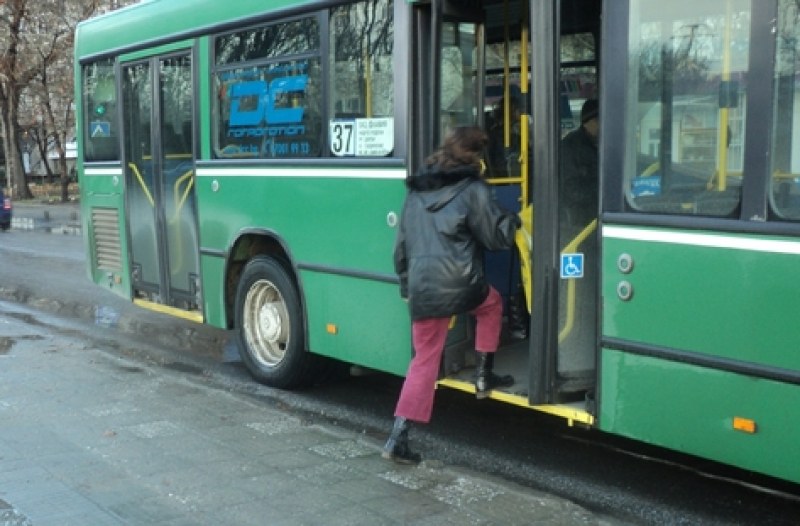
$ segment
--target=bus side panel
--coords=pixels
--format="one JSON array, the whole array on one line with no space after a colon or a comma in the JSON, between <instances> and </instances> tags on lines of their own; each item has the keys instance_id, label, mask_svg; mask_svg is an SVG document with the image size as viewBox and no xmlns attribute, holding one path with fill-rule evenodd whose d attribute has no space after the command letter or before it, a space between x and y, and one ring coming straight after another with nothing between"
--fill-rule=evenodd
<instances>
[{"instance_id":1,"label":"bus side panel","mask_svg":"<svg viewBox=\"0 0 800 526\"><path fill-rule=\"evenodd\" d=\"M800 243L786 238L623 225L603 226L603 305L600 403L601 429L798 481L800 472L788 473L787 468L800 464L800 454L794 445L800 437L800 423L786 414L785 408L800 402L800 355L797 351L800 329L795 313L800 312ZM756 433L748 434L732 428L734 417L755 421Z\"/></svg>"},{"instance_id":2,"label":"bus side panel","mask_svg":"<svg viewBox=\"0 0 800 526\"><path fill-rule=\"evenodd\" d=\"M200 259L201 279L203 294L205 323L220 328L224 329L228 327L228 323L225 310L224 298L225 288L225 260L224 256L201 254Z\"/></svg>"},{"instance_id":3,"label":"bus side panel","mask_svg":"<svg viewBox=\"0 0 800 526\"><path fill-rule=\"evenodd\" d=\"M630 239L614 238L607 224L603 231L603 336L693 353L705 357L751 363L755 366L775 367L798 373L800 369L800 354L795 350L800 337L800 326L795 316L800 310L800 254L784 253L800 249L800 243L790 239L762 238L740 234L723 234L699 231L691 232L640 227L618 227L615 231ZM627 300L620 296L620 284L630 284L631 297ZM620 270L620 257L630 259L630 272Z\"/></svg>"},{"instance_id":4,"label":"bus side panel","mask_svg":"<svg viewBox=\"0 0 800 526\"><path fill-rule=\"evenodd\" d=\"M225 311L223 264L215 254L228 254L243 233L256 231L272 235L282 243L295 267L305 309L309 349L314 352L377 369L402 374L410 358L410 326L406 305L399 297L392 257L397 230L391 218L399 218L405 193L403 168L249 168L249 175L239 175L236 168L224 169L199 167L197 191L200 226L203 287L207 320L216 326L223 320Z\"/></svg>"},{"instance_id":5,"label":"bus side panel","mask_svg":"<svg viewBox=\"0 0 800 526\"><path fill-rule=\"evenodd\" d=\"M131 300L131 291L129 262L125 256L128 252L126 232L126 222L121 170L112 168L106 173L101 169L93 169L103 175L83 175L80 180L83 230L85 244L88 248L89 257L87 261L90 279L95 283L118 295Z\"/></svg>"},{"instance_id":6,"label":"bus side panel","mask_svg":"<svg viewBox=\"0 0 800 526\"><path fill-rule=\"evenodd\" d=\"M404 376L411 356L410 325L407 305L400 299L396 285L345 277L303 271L302 279L306 292L309 337L314 351L341 360Z\"/></svg>"},{"instance_id":7,"label":"bus side panel","mask_svg":"<svg viewBox=\"0 0 800 526\"><path fill-rule=\"evenodd\" d=\"M600 428L605 431L800 483L800 450L796 445L800 434L800 422L787 408L800 407L800 388L792 385L612 350L602 349L602 361ZM733 422L736 417L754 421L755 433L736 430Z\"/></svg>"}]
</instances>

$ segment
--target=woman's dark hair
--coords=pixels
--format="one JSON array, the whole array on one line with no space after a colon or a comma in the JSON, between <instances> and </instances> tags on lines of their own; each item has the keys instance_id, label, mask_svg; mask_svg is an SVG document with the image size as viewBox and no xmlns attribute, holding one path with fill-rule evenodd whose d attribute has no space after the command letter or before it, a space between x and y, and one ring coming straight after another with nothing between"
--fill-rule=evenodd
<instances>
[{"instance_id":1,"label":"woman's dark hair","mask_svg":"<svg viewBox=\"0 0 800 526\"><path fill-rule=\"evenodd\" d=\"M428 157L425 164L432 166L437 166L444 169L467 165L473 166L480 171L480 159L488 143L488 136L481 128L474 126L455 127L445 138L441 147Z\"/></svg>"}]
</instances>

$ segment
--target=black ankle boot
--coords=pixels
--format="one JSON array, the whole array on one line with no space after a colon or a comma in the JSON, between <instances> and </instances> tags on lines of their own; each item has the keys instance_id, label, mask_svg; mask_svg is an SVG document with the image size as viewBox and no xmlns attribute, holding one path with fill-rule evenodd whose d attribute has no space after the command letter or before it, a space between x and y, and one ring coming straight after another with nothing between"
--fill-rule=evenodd
<instances>
[{"instance_id":1,"label":"black ankle boot","mask_svg":"<svg viewBox=\"0 0 800 526\"><path fill-rule=\"evenodd\" d=\"M408 440L409 422L403 417L396 417L392 431L384 447L382 454L383 458L392 460L398 463L407 464L417 464L422 460L419 454L411 452L408 445Z\"/></svg>"},{"instance_id":2,"label":"black ankle boot","mask_svg":"<svg viewBox=\"0 0 800 526\"><path fill-rule=\"evenodd\" d=\"M494 353L477 352L478 360L476 370L475 384L476 388L476 398L481 399L488 397L491 390L497 387L508 387L514 384L514 378L510 375L499 376L492 372L494 359Z\"/></svg>"}]
</instances>

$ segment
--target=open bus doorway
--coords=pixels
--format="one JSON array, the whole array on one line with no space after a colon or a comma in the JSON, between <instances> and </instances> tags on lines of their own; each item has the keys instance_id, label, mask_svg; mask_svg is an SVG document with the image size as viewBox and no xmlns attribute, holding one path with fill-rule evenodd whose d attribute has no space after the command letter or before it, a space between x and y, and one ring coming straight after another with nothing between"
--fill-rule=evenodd
<instances>
[{"instance_id":1,"label":"open bus doorway","mask_svg":"<svg viewBox=\"0 0 800 526\"><path fill-rule=\"evenodd\" d=\"M488 179L499 201L510 211L530 213L533 208L533 227L525 249L486 254L486 267L489 279L504 297L506 318L501 350L496 357L496 373L516 376L513 387L493 393L492 397L520 405L577 404L582 408L593 393L596 376L598 250L597 246L598 184L585 190L592 193L590 207L578 220L574 214L565 214L567 197L560 186L558 144L565 134L580 126L580 108L586 100L598 98L598 50L601 1L567 0L544 5L521 2L485 2L459 10L458 1L447 1L433 11L431 23L435 30L429 43L435 72L433 99L426 103L437 117L427 121L430 140L424 147L432 149L450 125L476 124L487 130L491 142L486 158ZM458 319L453 327L443 365L444 385L471 392L471 319ZM580 271L562 279L559 271L562 259L580 266ZM531 20L549 29L531 34ZM536 71L550 72L546 78L537 77ZM574 260L561 258L572 253ZM592 218L581 226L585 217Z\"/></svg>"}]
</instances>

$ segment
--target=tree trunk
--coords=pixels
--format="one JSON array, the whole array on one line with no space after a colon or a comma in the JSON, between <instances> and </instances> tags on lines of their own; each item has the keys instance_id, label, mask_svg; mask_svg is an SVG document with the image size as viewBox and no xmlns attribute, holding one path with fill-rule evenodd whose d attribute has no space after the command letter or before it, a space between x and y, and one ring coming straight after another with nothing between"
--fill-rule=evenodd
<instances>
[{"instance_id":1,"label":"tree trunk","mask_svg":"<svg viewBox=\"0 0 800 526\"><path fill-rule=\"evenodd\" d=\"M6 175L10 183L12 194L15 199L31 199L33 195L28 186L26 176L24 172L18 138L17 113L17 95L12 89L2 101L6 107L2 109L3 133L3 143L5 154Z\"/></svg>"},{"instance_id":2,"label":"tree trunk","mask_svg":"<svg viewBox=\"0 0 800 526\"><path fill-rule=\"evenodd\" d=\"M68 191L70 179L70 175L68 172L67 167L66 152L59 146L58 150L59 154L58 164L61 175L60 179L61 181L61 201L66 203L69 199L69 193Z\"/></svg>"}]
</instances>

